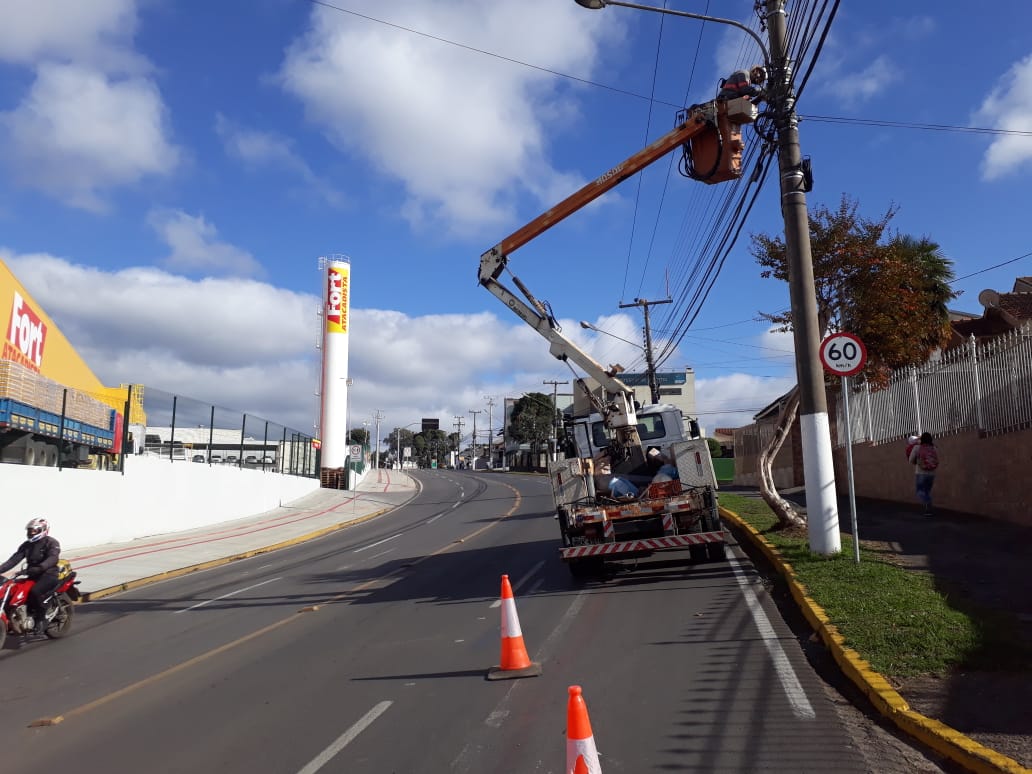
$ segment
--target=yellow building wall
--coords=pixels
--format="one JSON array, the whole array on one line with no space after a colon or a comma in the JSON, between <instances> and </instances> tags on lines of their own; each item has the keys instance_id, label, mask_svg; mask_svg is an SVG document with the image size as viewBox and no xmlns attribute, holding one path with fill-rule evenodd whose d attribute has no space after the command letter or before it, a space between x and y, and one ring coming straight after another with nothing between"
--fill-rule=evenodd
<instances>
[{"instance_id":1,"label":"yellow building wall","mask_svg":"<svg viewBox=\"0 0 1032 774\"><path fill-rule=\"evenodd\" d=\"M123 411L126 398L126 390L121 387L108 388L103 385L37 301L26 290L4 262L0 259L0 312L4 326L2 359L17 362L66 387L77 389L88 393L119 411Z\"/></svg>"}]
</instances>

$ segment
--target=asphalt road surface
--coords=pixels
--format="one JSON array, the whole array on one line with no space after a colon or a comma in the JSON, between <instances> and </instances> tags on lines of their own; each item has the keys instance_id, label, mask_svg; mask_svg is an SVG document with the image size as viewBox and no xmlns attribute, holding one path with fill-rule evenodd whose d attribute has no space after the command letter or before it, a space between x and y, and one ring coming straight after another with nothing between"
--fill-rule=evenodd
<instances>
[{"instance_id":1,"label":"asphalt road surface","mask_svg":"<svg viewBox=\"0 0 1032 774\"><path fill-rule=\"evenodd\" d=\"M751 565L734 549L726 562L689 565L686 552L619 566L607 579L575 583L556 555L558 533L546 478L465 471L422 471L418 496L382 517L306 544L77 606L72 634L62 641L34 641L0 654L4 698L0 708L0 744L6 771L200 772L305 774L411 772L562 772L565 764L565 715L568 685L582 685L605 774L678 771L858 772L890 770L873 764L772 604ZM541 677L488 682L484 675L500 658L500 577L509 574L529 655L543 666Z\"/></svg>"}]
</instances>

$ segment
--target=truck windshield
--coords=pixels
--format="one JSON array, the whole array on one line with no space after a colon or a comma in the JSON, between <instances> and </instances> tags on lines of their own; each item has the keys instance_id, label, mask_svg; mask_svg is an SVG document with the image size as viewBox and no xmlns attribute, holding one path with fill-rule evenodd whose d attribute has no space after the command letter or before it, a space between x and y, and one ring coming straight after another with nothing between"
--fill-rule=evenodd
<instances>
[{"instance_id":1,"label":"truck windshield","mask_svg":"<svg viewBox=\"0 0 1032 774\"><path fill-rule=\"evenodd\" d=\"M637 425L640 438L644 441L647 440L661 438L666 435L665 427L662 416L659 414L651 415L641 416Z\"/></svg>"}]
</instances>

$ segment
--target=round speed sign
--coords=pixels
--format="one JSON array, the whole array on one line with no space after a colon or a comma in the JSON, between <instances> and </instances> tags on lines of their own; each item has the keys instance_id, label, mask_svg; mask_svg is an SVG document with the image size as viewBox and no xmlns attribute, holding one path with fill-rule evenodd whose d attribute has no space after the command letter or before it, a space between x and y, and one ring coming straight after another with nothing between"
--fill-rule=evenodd
<instances>
[{"instance_id":1,"label":"round speed sign","mask_svg":"<svg viewBox=\"0 0 1032 774\"><path fill-rule=\"evenodd\" d=\"M866 348L862 342L855 334L840 332L827 336L821 344L819 352L821 362L826 371L834 375L849 377L858 373L863 369L866 362L867 356Z\"/></svg>"}]
</instances>

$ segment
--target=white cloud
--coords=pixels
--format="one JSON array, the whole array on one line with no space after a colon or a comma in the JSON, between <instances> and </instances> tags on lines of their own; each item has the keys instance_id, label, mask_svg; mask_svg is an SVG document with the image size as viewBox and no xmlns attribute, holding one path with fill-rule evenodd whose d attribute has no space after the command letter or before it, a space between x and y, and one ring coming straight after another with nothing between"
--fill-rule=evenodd
<instances>
[{"instance_id":1,"label":"white cloud","mask_svg":"<svg viewBox=\"0 0 1032 774\"><path fill-rule=\"evenodd\" d=\"M297 177L329 205L337 207L344 203L344 196L326 181L315 174L307 162L296 152L292 141L275 133L259 131L238 126L223 115L219 113L216 118L216 131L229 155L253 167L270 166L280 168Z\"/></svg>"},{"instance_id":2,"label":"white cloud","mask_svg":"<svg viewBox=\"0 0 1032 774\"><path fill-rule=\"evenodd\" d=\"M457 232L470 232L484 226L496 227L511 216L516 198L527 193L543 199L558 189L569 191L569 179L548 160L549 134L562 123L547 120L569 114L571 105L551 74L318 6L312 10L310 30L290 47L278 77L283 88L303 102L308 117L341 149L367 159L372 166L403 184L405 192L404 215L416 224L440 220ZM374 0L360 0L350 5L355 11L390 20L404 20L405 26L558 71L587 76L595 62L604 30L617 35L619 28L571 3L537 0L514 3L483 3L476 0L398 0L386 6Z\"/></svg>"},{"instance_id":3,"label":"white cloud","mask_svg":"<svg viewBox=\"0 0 1032 774\"><path fill-rule=\"evenodd\" d=\"M205 278L198 281L146 266L107 272L46 254L16 254L0 248L1 257L105 384L134 383L145 385L146 402L166 400L171 393L276 422L309 433L317 415L319 298L251 280ZM350 425L357 426L382 412L381 434L425 417L438 417L449 429L455 416L464 417L469 431L469 409L486 409L486 396L495 396L494 422L500 423L503 398L550 390L544 380L573 380L570 368L549 356L547 343L519 320L501 320L491 314L410 316L394 311L352 308L348 372L354 381L349 400ZM775 397L780 382L738 376L729 381L705 380L698 389L701 412L755 406ZM576 321L562 320L563 330L598 360L608 365L606 337L580 329ZM632 315L620 314L598 320L598 326L634 339L637 323Z\"/></svg>"},{"instance_id":4,"label":"white cloud","mask_svg":"<svg viewBox=\"0 0 1032 774\"><path fill-rule=\"evenodd\" d=\"M0 61L32 66L44 61L74 62L92 65L105 71L143 68L146 64L132 52L130 42L137 24L135 0L44 0L0 0Z\"/></svg>"},{"instance_id":5,"label":"white cloud","mask_svg":"<svg viewBox=\"0 0 1032 774\"><path fill-rule=\"evenodd\" d=\"M717 427L739 427L753 423L752 417L761 409L789 390L795 383L795 377L763 378L745 374L733 374L709 379L696 379L696 403L700 416L700 422L710 434Z\"/></svg>"},{"instance_id":6,"label":"white cloud","mask_svg":"<svg viewBox=\"0 0 1032 774\"><path fill-rule=\"evenodd\" d=\"M1027 130L1032 124L1032 53L1013 65L985 99L975 116L975 122L1007 130ZM990 181L999 179L1009 174L1018 173L1032 161L1032 138L1025 136L1002 136L993 141L983 158L982 173L983 179Z\"/></svg>"},{"instance_id":7,"label":"white cloud","mask_svg":"<svg viewBox=\"0 0 1032 774\"><path fill-rule=\"evenodd\" d=\"M179 161L179 151L168 141L165 111L159 92L151 81L139 77L113 78L100 72L71 65L42 64L30 92L15 110L0 115L0 136L7 135L3 155L21 183L44 192L72 206L98 212L106 207L102 192L109 187L136 183L147 175L170 173Z\"/></svg>"},{"instance_id":8,"label":"white cloud","mask_svg":"<svg viewBox=\"0 0 1032 774\"><path fill-rule=\"evenodd\" d=\"M201 216L193 216L178 210L154 210L148 216L148 223L171 249L171 254L162 262L169 268L182 271L237 275L264 275L264 269L251 254L232 245L218 240L217 229Z\"/></svg>"}]
</instances>

